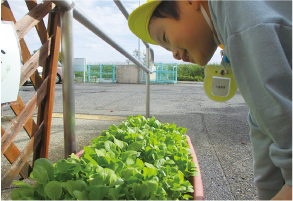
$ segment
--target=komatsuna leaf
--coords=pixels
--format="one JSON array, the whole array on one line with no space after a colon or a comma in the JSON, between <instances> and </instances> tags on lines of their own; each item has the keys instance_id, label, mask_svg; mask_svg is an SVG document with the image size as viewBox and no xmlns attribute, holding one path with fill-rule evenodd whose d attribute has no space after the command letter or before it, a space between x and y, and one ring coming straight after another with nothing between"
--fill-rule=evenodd
<instances>
[{"instance_id":1,"label":"komatsuna leaf","mask_svg":"<svg viewBox=\"0 0 293 201\"><path fill-rule=\"evenodd\" d=\"M188 200L191 198L192 198L194 197L188 194L184 194L183 197L183 199Z\"/></svg>"},{"instance_id":2,"label":"komatsuna leaf","mask_svg":"<svg viewBox=\"0 0 293 201\"><path fill-rule=\"evenodd\" d=\"M124 180L120 178L116 179L115 181L111 181L110 185L108 186L110 187L117 186L115 185L120 185L124 183Z\"/></svg>"},{"instance_id":3,"label":"komatsuna leaf","mask_svg":"<svg viewBox=\"0 0 293 201\"><path fill-rule=\"evenodd\" d=\"M83 150L84 148L84 152L83 155L86 154L90 155L91 157L95 155L95 153L94 149L91 148L87 146L84 146Z\"/></svg>"},{"instance_id":4,"label":"komatsuna leaf","mask_svg":"<svg viewBox=\"0 0 293 201\"><path fill-rule=\"evenodd\" d=\"M121 178L125 180L127 180L129 177L135 175L133 174L137 172L137 170L133 168L129 168L127 169L123 169L120 173Z\"/></svg>"},{"instance_id":5,"label":"komatsuna leaf","mask_svg":"<svg viewBox=\"0 0 293 201\"><path fill-rule=\"evenodd\" d=\"M19 192L20 190L20 188L16 188L11 192L11 196L10 194L11 198L11 200L18 200L22 198L22 197Z\"/></svg>"},{"instance_id":6,"label":"komatsuna leaf","mask_svg":"<svg viewBox=\"0 0 293 201\"><path fill-rule=\"evenodd\" d=\"M118 191L114 188L110 188L108 194L108 198L110 198L112 200L118 200L119 199L119 195Z\"/></svg>"},{"instance_id":7,"label":"komatsuna leaf","mask_svg":"<svg viewBox=\"0 0 293 201\"><path fill-rule=\"evenodd\" d=\"M149 201L161 201L159 199L154 196L156 195L152 195L148 200Z\"/></svg>"},{"instance_id":8,"label":"komatsuna leaf","mask_svg":"<svg viewBox=\"0 0 293 201\"><path fill-rule=\"evenodd\" d=\"M31 199L38 199L34 197L34 186L31 185L23 182L21 181L16 181L12 183L16 185L17 185L21 188L15 188L11 193L11 199L14 200L18 200L20 199L24 200L28 198Z\"/></svg>"},{"instance_id":9,"label":"komatsuna leaf","mask_svg":"<svg viewBox=\"0 0 293 201\"><path fill-rule=\"evenodd\" d=\"M145 181L144 184L145 184L147 188L148 194L152 192L156 192L158 189L158 183L155 181L149 180L151 181Z\"/></svg>"},{"instance_id":10,"label":"komatsuna leaf","mask_svg":"<svg viewBox=\"0 0 293 201\"><path fill-rule=\"evenodd\" d=\"M138 185L140 184L134 183L133 186L133 190L134 198L137 200L141 200L145 199L145 198L148 194L149 192L147 190L147 186L144 184Z\"/></svg>"},{"instance_id":11,"label":"komatsuna leaf","mask_svg":"<svg viewBox=\"0 0 293 201\"><path fill-rule=\"evenodd\" d=\"M46 184L41 184L37 183L34 187L35 191L41 196L45 199L46 195L45 191L44 190L44 185Z\"/></svg>"},{"instance_id":12,"label":"komatsuna leaf","mask_svg":"<svg viewBox=\"0 0 293 201\"><path fill-rule=\"evenodd\" d=\"M141 149L144 145L144 141L137 141L135 142L134 142L128 145L127 150L129 151L133 150L131 151L137 151Z\"/></svg>"},{"instance_id":13,"label":"komatsuna leaf","mask_svg":"<svg viewBox=\"0 0 293 201\"><path fill-rule=\"evenodd\" d=\"M115 171L116 174L119 174L122 169L123 169L125 164L121 161L120 160L118 161L114 161L116 162L111 161L110 165L107 167Z\"/></svg>"},{"instance_id":14,"label":"komatsuna leaf","mask_svg":"<svg viewBox=\"0 0 293 201\"><path fill-rule=\"evenodd\" d=\"M47 184L46 184L45 188L45 192L48 197L53 200L56 200L60 198L62 194L62 187L60 183L56 181L51 181Z\"/></svg>"},{"instance_id":15,"label":"komatsuna leaf","mask_svg":"<svg viewBox=\"0 0 293 201\"><path fill-rule=\"evenodd\" d=\"M96 186L103 185L104 185L104 177L102 175L98 174L97 173L97 177L96 175L90 183L91 186L95 186L98 185Z\"/></svg>"},{"instance_id":16,"label":"komatsuna leaf","mask_svg":"<svg viewBox=\"0 0 293 201\"><path fill-rule=\"evenodd\" d=\"M35 188L31 185L22 181L14 181L13 184L18 186L22 188L34 189Z\"/></svg>"},{"instance_id":17,"label":"komatsuna leaf","mask_svg":"<svg viewBox=\"0 0 293 201\"><path fill-rule=\"evenodd\" d=\"M107 195L109 191L109 187L105 186L98 186L100 187L96 187L92 188L89 194L89 199L92 200L103 200L103 198Z\"/></svg>"},{"instance_id":18,"label":"komatsuna leaf","mask_svg":"<svg viewBox=\"0 0 293 201\"><path fill-rule=\"evenodd\" d=\"M153 169L157 169L156 168L153 164L145 162L145 164L144 162L145 166Z\"/></svg>"},{"instance_id":19,"label":"komatsuna leaf","mask_svg":"<svg viewBox=\"0 0 293 201\"><path fill-rule=\"evenodd\" d=\"M133 168L140 170L142 170L145 165L143 161L141 159L137 158L136 159L136 163L130 166Z\"/></svg>"},{"instance_id":20,"label":"komatsuna leaf","mask_svg":"<svg viewBox=\"0 0 293 201\"><path fill-rule=\"evenodd\" d=\"M22 197L21 200L35 200L35 198L33 197Z\"/></svg>"},{"instance_id":21,"label":"komatsuna leaf","mask_svg":"<svg viewBox=\"0 0 293 201\"><path fill-rule=\"evenodd\" d=\"M54 167L52 163L47 159L43 158L40 158L36 160L34 164L34 166L40 166L44 168L47 172L49 180L52 180L54 177Z\"/></svg>"},{"instance_id":22,"label":"komatsuna leaf","mask_svg":"<svg viewBox=\"0 0 293 201\"><path fill-rule=\"evenodd\" d=\"M105 156L106 154L106 150L104 149L95 149L95 152L97 156Z\"/></svg>"},{"instance_id":23,"label":"komatsuna leaf","mask_svg":"<svg viewBox=\"0 0 293 201\"><path fill-rule=\"evenodd\" d=\"M85 160L89 165L90 163L94 165L98 165L96 161L88 154L84 154L83 157L84 161Z\"/></svg>"},{"instance_id":24,"label":"komatsuna leaf","mask_svg":"<svg viewBox=\"0 0 293 201\"><path fill-rule=\"evenodd\" d=\"M75 190L73 192L75 198L76 196L77 200L88 200L89 198L89 192L85 190L81 191Z\"/></svg>"},{"instance_id":25,"label":"komatsuna leaf","mask_svg":"<svg viewBox=\"0 0 293 201\"><path fill-rule=\"evenodd\" d=\"M71 164L66 161L68 160L62 159L58 161L55 165L56 169L59 171L61 172L59 173L64 173L68 171L71 166Z\"/></svg>"},{"instance_id":26,"label":"komatsuna leaf","mask_svg":"<svg viewBox=\"0 0 293 201\"><path fill-rule=\"evenodd\" d=\"M143 170L143 174L145 179L150 178L157 175L157 170L152 168L144 167Z\"/></svg>"},{"instance_id":27,"label":"komatsuna leaf","mask_svg":"<svg viewBox=\"0 0 293 201\"><path fill-rule=\"evenodd\" d=\"M25 188L20 188L19 193L22 197L33 197L34 195L34 190L33 189Z\"/></svg>"},{"instance_id":28,"label":"komatsuna leaf","mask_svg":"<svg viewBox=\"0 0 293 201\"><path fill-rule=\"evenodd\" d=\"M121 156L123 158L121 159L126 159L128 156L137 155L138 152L136 151L127 151L123 152Z\"/></svg>"},{"instance_id":29,"label":"komatsuna leaf","mask_svg":"<svg viewBox=\"0 0 293 201\"><path fill-rule=\"evenodd\" d=\"M162 158L155 160L155 165L158 169L159 168L164 165L164 164L166 160Z\"/></svg>"},{"instance_id":30,"label":"komatsuna leaf","mask_svg":"<svg viewBox=\"0 0 293 201\"><path fill-rule=\"evenodd\" d=\"M33 173L32 171L31 176L37 183L41 184L45 184L49 181L48 174L45 168L41 166L35 166L33 169Z\"/></svg>"},{"instance_id":31,"label":"komatsuna leaf","mask_svg":"<svg viewBox=\"0 0 293 201\"><path fill-rule=\"evenodd\" d=\"M79 162L80 158L79 160L79 156L78 158L73 152L70 156L70 158Z\"/></svg>"},{"instance_id":32,"label":"komatsuna leaf","mask_svg":"<svg viewBox=\"0 0 293 201\"><path fill-rule=\"evenodd\" d=\"M194 189L190 182L188 180L184 180L186 181L182 182L182 186L183 184L186 188L186 192L194 192Z\"/></svg>"},{"instance_id":33,"label":"komatsuna leaf","mask_svg":"<svg viewBox=\"0 0 293 201\"><path fill-rule=\"evenodd\" d=\"M82 191L86 189L86 185L83 181L79 180L73 181L75 180L68 180L66 183L66 188L71 195L74 196L74 193L73 193L75 190Z\"/></svg>"},{"instance_id":34,"label":"komatsuna leaf","mask_svg":"<svg viewBox=\"0 0 293 201\"><path fill-rule=\"evenodd\" d=\"M114 141L114 143L122 150L120 151L125 151L127 147L128 144L127 143L122 141L115 138Z\"/></svg>"},{"instance_id":35,"label":"komatsuna leaf","mask_svg":"<svg viewBox=\"0 0 293 201\"><path fill-rule=\"evenodd\" d=\"M109 132L113 135L115 135L117 133L118 127L114 125L111 125L109 129Z\"/></svg>"},{"instance_id":36,"label":"komatsuna leaf","mask_svg":"<svg viewBox=\"0 0 293 201\"><path fill-rule=\"evenodd\" d=\"M116 147L116 146L113 142L109 141L105 141L104 145L106 150L109 152L117 153L115 152L117 152Z\"/></svg>"},{"instance_id":37,"label":"komatsuna leaf","mask_svg":"<svg viewBox=\"0 0 293 201\"><path fill-rule=\"evenodd\" d=\"M128 156L125 162L125 163L127 166L131 166L131 165L135 164L136 160L135 162L135 157L131 156Z\"/></svg>"},{"instance_id":38,"label":"komatsuna leaf","mask_svg":"<svg viewBox=\"0 0 293 201\"><path fill-rule=\"evenodd\" d=\"M185 191L186 189L186 187L177 183L173 183L173 186L171 188L172 190L177 191Z\"/></svg>"},{"instance_id":39,"label":"komatsuna leaf","mask_svg":"<svg viewBox=\"0 0 293 201\"><path fill-rule=\"evenodd\" d=\"M108 183L109 185L110 181L111 175L115 175L115 172L112 170L108 168L105 168L98 173L99 174L103 177L103 179L107 185Z\"/></svg>"}]
</instances>

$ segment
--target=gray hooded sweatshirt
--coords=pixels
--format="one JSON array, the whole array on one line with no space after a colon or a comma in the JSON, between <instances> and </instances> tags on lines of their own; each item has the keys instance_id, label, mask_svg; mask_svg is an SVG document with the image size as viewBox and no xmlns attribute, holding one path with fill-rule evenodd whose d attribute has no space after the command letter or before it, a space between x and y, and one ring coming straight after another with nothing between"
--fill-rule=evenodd
<instances>
[{"instance_id":1,"label":"gray hooded sweatshirt","mask_svg":"<svg viewBox=\"0 0 293 201\"><path fill-rule=\"evenodd\" d=\"M212 20L219 39L221 43L225 47L224 51L230 62L233 73L239 89L250 110L248 120L251 131L250 136L253 148L254 172L255 184L258 190L259 199L271 199L280 189L285 183L292 186L292 1L283 2L279 1L209 1L209 7Z\"/></svg>"}]
</instances>

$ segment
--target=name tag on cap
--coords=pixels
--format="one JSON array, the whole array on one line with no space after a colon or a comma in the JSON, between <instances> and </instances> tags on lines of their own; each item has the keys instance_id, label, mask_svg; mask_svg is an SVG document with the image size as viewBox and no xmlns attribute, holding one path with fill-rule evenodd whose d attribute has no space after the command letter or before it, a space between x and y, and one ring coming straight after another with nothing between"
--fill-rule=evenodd
<instances>
[{"instance_id":1,"label":"name tag on cap","mask_svg":"<svg viewBox=\"0 0 293 201\"><path fill-rule=\"evenodd\" d=\"M227 69L225 69L222 65L221 67L217 67L213 65L208 65L205 69L205 73L204 88L206 93L208 97L215 101L222 102L226 101L232 98L235 94L237 90L237 85L234 78L231 68Z\"/></svg>"}]
</instances>

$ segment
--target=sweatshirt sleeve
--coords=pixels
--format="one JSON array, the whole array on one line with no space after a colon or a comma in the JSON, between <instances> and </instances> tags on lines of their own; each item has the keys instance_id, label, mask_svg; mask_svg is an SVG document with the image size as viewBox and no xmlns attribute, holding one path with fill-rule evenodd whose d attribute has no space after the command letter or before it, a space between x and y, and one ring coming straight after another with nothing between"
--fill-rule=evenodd
<instances>
[{"instance_id":1,"label":"sweatshirt sleeve","mask_svg":"<svg viewBox=\"0 0 293 201\"><path fill-rule=\"evenodd\" d=\"M275 166L280 167L286 184L292 186L292 26L288 26L287 24L273 23L268 22L255 25L240 32L233 33L227 40L228 57L231 62L232 69L240 91L254 117L255 122L260 130L266 135L270 137L273 141L269 148L269 154L271 159Z\"/></svg>"}]
</instances>

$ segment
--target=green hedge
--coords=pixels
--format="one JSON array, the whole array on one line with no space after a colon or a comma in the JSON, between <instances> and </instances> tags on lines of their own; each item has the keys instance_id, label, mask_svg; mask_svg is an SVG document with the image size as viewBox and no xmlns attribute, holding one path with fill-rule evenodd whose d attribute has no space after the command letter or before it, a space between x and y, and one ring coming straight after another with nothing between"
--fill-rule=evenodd
<instances>
[{"instance_id":1,"label":"green hedge","mask_svg":"<svg viewBox=\"0 0 293 201\"><path fill-rule=\"evenodd\" d=\"M177 67L177 80L180 81L203 81L204 79L204 68L206 68L195 64L179 64Z\"/></svg>"},{"instance_id":2,"label":"green hedge","mask_svg":"<svg viewBox=\"0 0 293 201\"><path fill-rule=\"evenodd\" d=\"M206 66L201 66L194 64L179 64L177 67L177 80L180 81L204 81L205 76L204 73L204 68L205 70ZM215 66L219 66L219 64L214 64Z\"/></svg>"}]
</instances>

